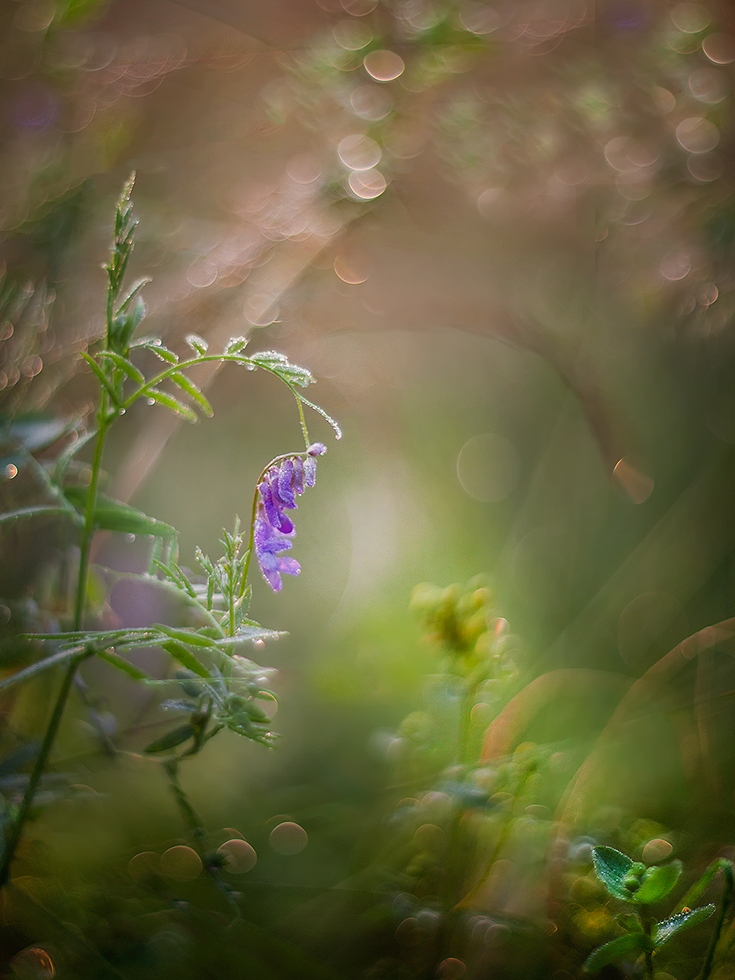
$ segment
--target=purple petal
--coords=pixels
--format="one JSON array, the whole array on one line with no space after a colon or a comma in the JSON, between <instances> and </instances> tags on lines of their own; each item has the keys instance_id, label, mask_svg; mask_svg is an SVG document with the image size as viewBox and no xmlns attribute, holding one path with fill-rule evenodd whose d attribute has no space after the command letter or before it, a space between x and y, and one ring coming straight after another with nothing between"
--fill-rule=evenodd
<instances>
[{"instance_id":1,"label":"purple petal","mask_svg":"<svg viewBox=\"0 0 735 980\"><path fill-rule=\"evenodd\" d=\"M321 456L327 452L327 448L322 442L317 442L310 445L307 450L307 454L312 457Z\"/></svg>"},{"instance_id":2,"label":"purple petal","mask_svg":"<svg viewBox=\"0 0 735 980\"><path fill-rule=\"evenodd\" d=\"M304 462L304 481L307 487L314 487L316 480L316 472L317 462L316 458L312 456L308 456Z\"/></svg>"},{"instance_id":3,"label":"purple petal","mask_svg":"<svg viewBox=\"0 0 735 980\"><path fill-rule=\"evenodd\" d=\"M294 491L298 494L303 494L304 490L304 463L301 457L296 457L293 459L294 481Z\"/></svg>"},{"instance_id":4,"label":"purple petal","mask_svg":"<svg viewBox=\"0 0 735 980\"><path fill-rule=\"evenodd\" d=\"M294 467L292 459L285 459L281 465L279 474L278 485L278 495L285 507L292 509L297 506L295 501L294 492Z\"/></svg>"}]
</instances>

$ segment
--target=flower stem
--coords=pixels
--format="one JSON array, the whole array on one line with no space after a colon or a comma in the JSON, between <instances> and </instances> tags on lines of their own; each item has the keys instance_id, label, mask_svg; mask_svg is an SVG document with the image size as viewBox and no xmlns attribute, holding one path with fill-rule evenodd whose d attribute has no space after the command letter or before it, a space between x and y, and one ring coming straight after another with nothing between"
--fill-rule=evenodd
<instances>
[{"instance_id":1,"label":"flower stem","mask_svg":"<svg viewBox=\"0 0 735 980\"><path fill-rule=\"evenodd\" d=\"M27 785L26 790L11 832L6 844L0 868L0 889L7 883L12 862L33 804L34 798L55 743L63 714L79 665L91 652L86 652L72 659L68 665L47 727ZM109 423L102 422L98 431L80 550L80 560L72 630L79 631L83 619L89 567L91 544L94 528L94 518L103 452ZM106 400L103 391L102 402Z\"/></svg>"}]
</instances>

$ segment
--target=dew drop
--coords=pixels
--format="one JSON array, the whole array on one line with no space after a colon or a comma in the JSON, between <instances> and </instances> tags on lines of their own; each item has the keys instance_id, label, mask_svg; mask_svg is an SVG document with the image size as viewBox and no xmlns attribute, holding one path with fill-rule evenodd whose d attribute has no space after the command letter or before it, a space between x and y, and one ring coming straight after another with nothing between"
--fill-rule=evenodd
<instances>
[{"instance_id":1,"label":"dew drop","mask_svg":"<svg viewBox=\"0 0 735 980\"><path fill-rule=\"evenodd\" d=\"M18 469L16 465L12 463L10 463L5 466L4 473L5 477L10 480L16 477L18 472Z\"/></svg>"},{"instance_id":2,"label":"dew drop","mask_svg":"<svg viewBox=\"0 0 735 980\"><path fill-rule=\"evenodd\" d=\"M122 408L120 408L118 412L119 417L120 416L124 416L126 413L126 409Z\"/></svg>"}]
</instances>

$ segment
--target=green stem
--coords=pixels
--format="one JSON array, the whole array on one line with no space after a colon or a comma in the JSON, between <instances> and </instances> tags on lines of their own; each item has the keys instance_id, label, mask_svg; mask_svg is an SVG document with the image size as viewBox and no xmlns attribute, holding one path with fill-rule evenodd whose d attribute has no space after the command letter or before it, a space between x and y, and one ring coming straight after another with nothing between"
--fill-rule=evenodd
<instances>
[{"instance_id":1,"label":"green stem","mask_svg":"<svg viewBox=\"0 0 735 980\"><path fill-rule=\"evenodd\" d=\"M645 935L650 939L652 935L653 925L653 917L646 911L642 911L640 916ZM653 952L649 947L645 952L646 976L649 980L654 980Z\"/></svg>"},{"instance_id":2,"label":"green stem","mask_svg":"<svg viewBox=\"0 0 735 980\"><path fill-rule=\"evenodd\" d=\"M92 651L88 651L71 660L67 668L47 727L17 816L7 843L0 868L0 889L7 883L12 862L33 804L35 794L49 760L58 732L63 714L79 665ZM103 452L109 423L102 422L98 431L80 550L80 562L72 630L79 631L83 617L89 567L91 543L94 531L94 519ZM103 391L100 414L102 416L106 399Z\"/></svg>"},{"instance_id":3,"label":"green stem","mask_svg":"<svg viewBox=\"0 0 735 980\"><path fill-rule=\"evenodd\" d=\"M80 553L80 561L72 629L76 631L80 629L84 611L84 605L86 593L92 540L94 532L94 522L102 459L109 423L102 422L98 431L85 515L85 522L82 534Z\"/></svg>"},{"instance_id":4,"label":"green stem","mask_svg":"<svg viewBox=\"0 0 735 980\"><path fill-rule=\"evenodd\" d=\"M724 883L722 906L716 922L700 976L698 980L707 980L710 976L723 925L733 899L734 881L732 864L724 859L719 859L715 864L715 870L723 870Z\"/></svg>"},{"instance_id":5,"label":"green stem","mask_svg":"<svg viewBox=\"0 0 735 980\"><path fill-rule=\"evenodd\" d=\"M85 652L70 663L65 674L57 699L31 774L28 785L11 833L6 845L0 872L0 889L8 882L10 868L34 799L35 794L54 744L64 710L74 679L78 664L90 654Z\"/></svg>"}]
</instances>

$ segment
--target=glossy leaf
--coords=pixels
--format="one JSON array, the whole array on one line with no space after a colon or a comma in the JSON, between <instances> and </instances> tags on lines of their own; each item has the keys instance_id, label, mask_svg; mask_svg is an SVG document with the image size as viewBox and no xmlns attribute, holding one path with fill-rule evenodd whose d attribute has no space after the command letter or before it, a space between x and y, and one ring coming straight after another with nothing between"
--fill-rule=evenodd
<instances>
[{"instance_id":1,"label":"glossy leaf","mask_svg":"<svg viewBox=\"0 0 735 980\"><path fill-rule=\"evenodd\" d=\"M208 342L196 334L190 334L185 337L186 344L198 354L202 355L206 354L208 349Z\"/></svg>"},{"instance_id":2,"label":"glossy leaf","mask_svg":"<svg viewBox=\"0 0 735 980\"><path fill-rule=\"evenodd\" d=\"M675 861L660 867L655 866L648 869L642 879L641 884L634 894L634 899L636 903L651 904L665 898L675 886L682 872L681 862Z\"/></svg>"},{"instance_id":3,"label":"glossy leaf","mask_svg":"<svg viewBox=\"0 0 735 980\"><path fill-rule=\"evenodd\" d=\"M711 904L687 911L680 912L661 922L657 923L654 934L654 944L657 949L664 945L680 932L696 925L710 917L716 910L715 904Z\"/></svg>"},{"instance_id":4,"label":"glossy leaf","mask_svg":"<svg viewBox=\"0 0 735 980\"><path fill-rule=\"evenodd\" d=\"M593 865L598 878L605 886L610 894L625 901L631 901L631 892L623 886L623 882L633 866L634 862L626 855L614 848L603 845L593 847Z\"/></svg>"}]
</instances>

